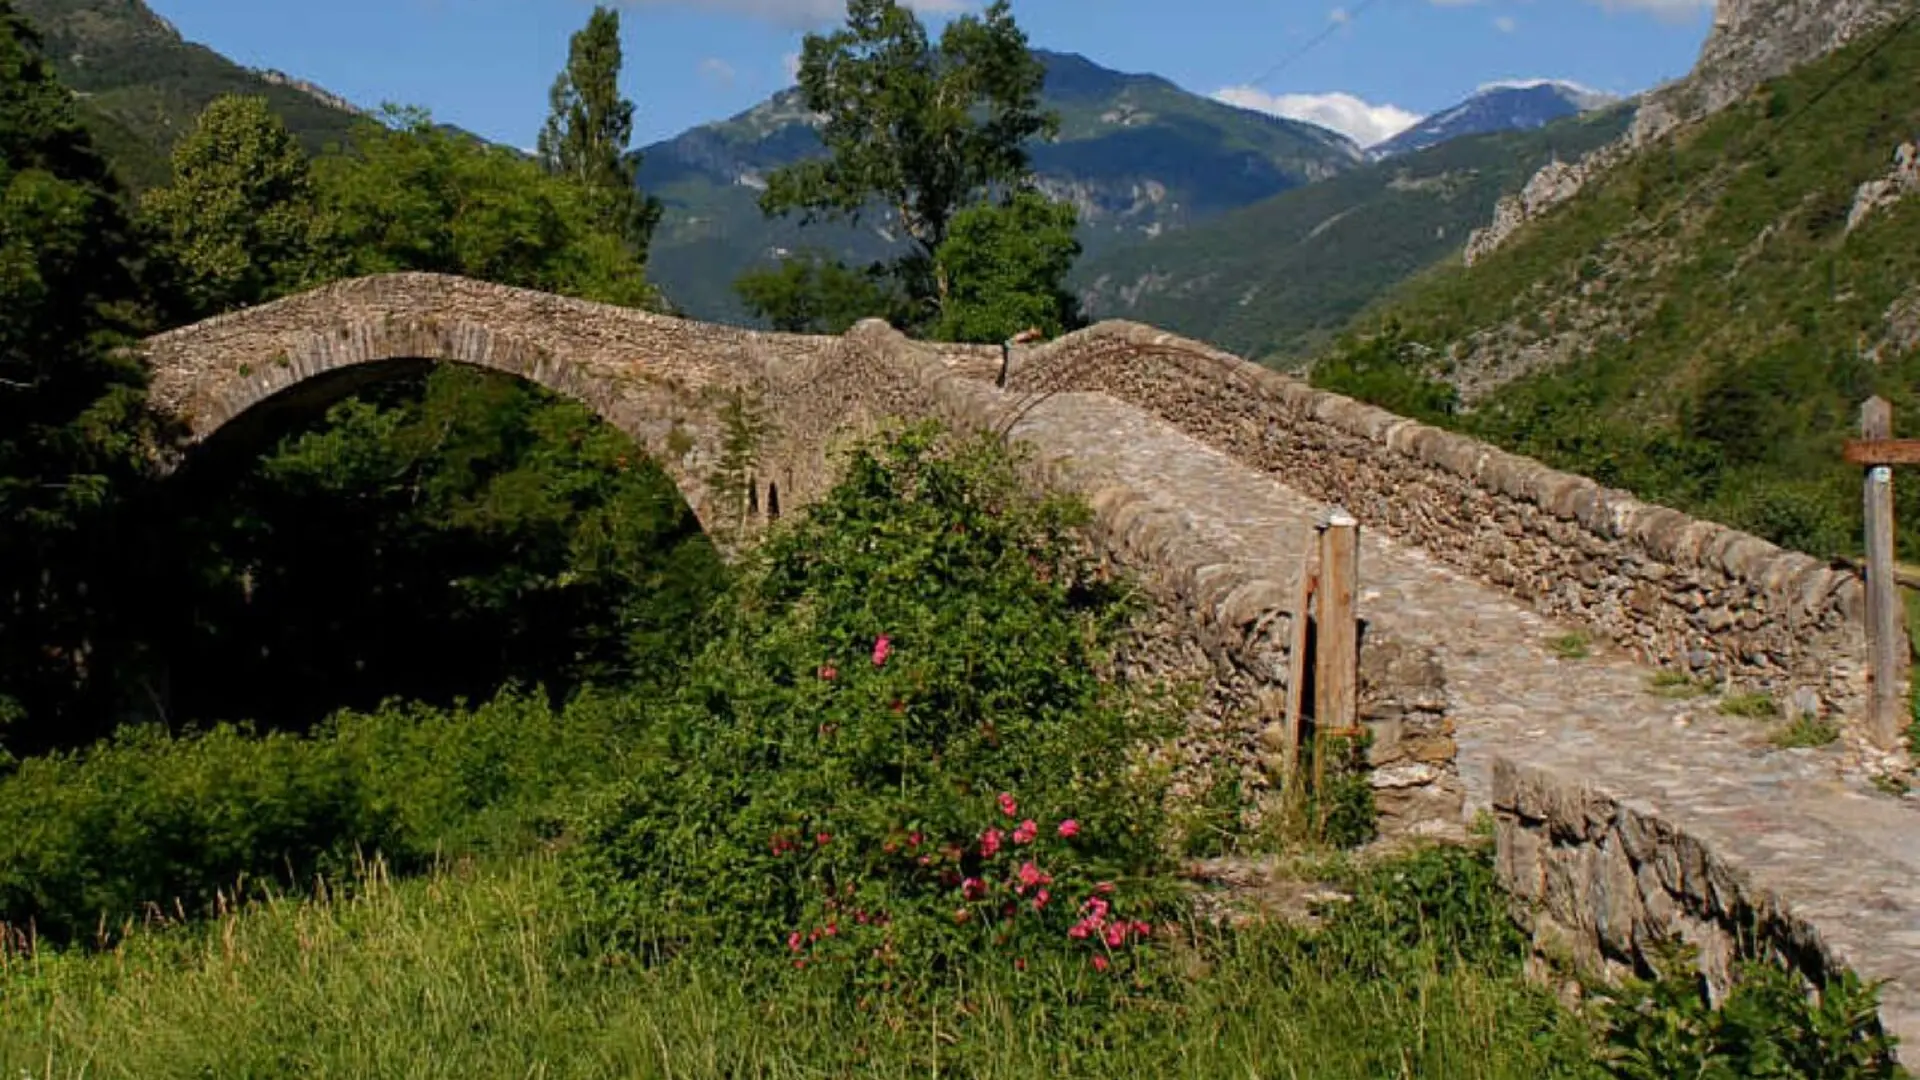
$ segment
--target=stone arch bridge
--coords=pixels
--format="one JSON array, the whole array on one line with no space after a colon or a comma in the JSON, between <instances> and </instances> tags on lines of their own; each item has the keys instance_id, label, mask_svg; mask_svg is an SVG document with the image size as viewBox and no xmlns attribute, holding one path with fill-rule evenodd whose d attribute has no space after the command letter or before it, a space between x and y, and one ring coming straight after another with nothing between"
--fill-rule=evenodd
<instances>
[{"instance_id":1,"label":"stone arch bridge","mask_svg":"<svg viewBox=\"0 0 1920 1080\"><path fill-rule=\"evenodd\" d=\"M226 430L270 427L284 410L319 406L411 363L456 362L511 373L586 403L656 458L708 528L805 506L834 481L834 447L890 417L940 419L958 428L995 431L1026 445L1032 482L1080 493L1096 511L1090 537L1106 558L1138 575L1160 605L1129 647L1134 671L1199 678L1209 689L1180 748L1191 775L1233 768L1257 785L1271 781L1276 703L1284 699L1293 584L1316 523L1336 504L1361 519L1362 710L1386 829L1454 833L1473 812L1493 812L1501 878L1520 901L1542 957L1612 975L1641 962L1652 940L1675 933L1701 944L1705 970L1722 982L1737 942L1750 941L1813 974L1841 964L1885 980L1883 1018L1896 1033L1920 1040L1920 818L1908 802L1871 789L1866 771L1886 764L1864 738L1863 589L1852 572L1302 383L1152 327L1111 321L1017 354L1004 372L998 348L918 344L873 320L838 338L749 332L438 275L397 274L346 281L172 331L143 342L154 407L174 424L177 456ZM1693 691L1706 679L1833 719L1843 738L1825 751L1776 750L1759 722L1726 717ZM769 421L748 477L730 486L716 472L743 405Z\"/></svg>"}]
</instances>

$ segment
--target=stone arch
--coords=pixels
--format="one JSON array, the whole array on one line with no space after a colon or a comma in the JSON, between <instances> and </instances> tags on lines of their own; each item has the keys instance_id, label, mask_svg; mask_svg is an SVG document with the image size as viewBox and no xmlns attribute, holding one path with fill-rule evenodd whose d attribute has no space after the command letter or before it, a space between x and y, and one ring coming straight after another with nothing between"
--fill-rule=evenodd
<instances>
[{"instance_id":1,"label":"stone arch","mask_svg":"<svg viewBox=\"0 0 1920 1080\"><path fill-rule=\"evenodd\" d=\"M776 415L792 370L822 367L838 339L757 333L441 275L407 273L345 281L168 332L143 342L140 351L150 370L149 399L172 430L161 455L169 468L193 447L232 425L263 421L283 406L325 404L411 363L458 363L518 376L586 405L636 441L675 483L705 528L727 518L709 482L726 434L719 404L743 390ZM818 465L788 460L759 462L763 473ZM768 452L789 456L804 449L787 438Z\"/></svg>"}]
</instances>

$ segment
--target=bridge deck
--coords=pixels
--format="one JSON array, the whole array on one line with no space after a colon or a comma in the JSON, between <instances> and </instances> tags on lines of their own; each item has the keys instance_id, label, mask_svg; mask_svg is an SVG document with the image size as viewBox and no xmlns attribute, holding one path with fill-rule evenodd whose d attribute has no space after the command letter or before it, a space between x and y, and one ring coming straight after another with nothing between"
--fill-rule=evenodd
<instances>
[{"instance_id":1,"label":"bridge deck","mask_svg":"<svg viewBox=\"0 0 1920 1080\"><path fill-rule=\"evenodd\" d=\"M1675 700L1650 692L1653 670L1601 645L1583 660L1559 659L1547 641L1574 628L1542 617L1506 593L1466 578L1416 549L1363 529L1360 617L1436 650L1444 667L1470 812L1490 803L1494 760L1503 758L1590 786L1688 832L1819 931L1832 954L1866 978L1892 980L1883 992L1883 1020L1913 1051L1920 1038L1920 820L1911 804L1871 791L1862 775L1849 773L1831 750L1778 750L1767 743L1763 722L1719 715L1713 699ZM1098 394L1064 394L1040 404L1014 430L1044 445L1080 447L1074 470L1094 479L1120 481L1174 512L1220 552L1277 580L1291 580L1312 525L1325 508L1132 406Z\"/></svg>"}]
</instances>

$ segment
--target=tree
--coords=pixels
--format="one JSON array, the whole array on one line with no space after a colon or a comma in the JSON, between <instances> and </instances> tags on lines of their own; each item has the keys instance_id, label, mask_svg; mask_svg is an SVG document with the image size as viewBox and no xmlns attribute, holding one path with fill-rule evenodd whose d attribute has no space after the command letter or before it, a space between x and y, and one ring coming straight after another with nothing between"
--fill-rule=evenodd
<instances>
[{"instance_id":1,"label":"tree","mask_svg":"<svg viewBox=\"0 0 1920 1080\"><path fill-rule=\"evenodd\" d=\"M171 185L148 192L142 204L144 222L155 236L153 252L177 293L173 313L185 322L259 302L301 287L310 275L314 198L308 157L262 96L225 95L206 106L194 130L173 151Z\"/></svg>"},{"instance_id":2,"label":"tree","mask_svg":"<svg viewBox=\"0 0 1920 1080\"><path fill-rule=\"evenodd\" d=\"M620 95L617 84L622 62L618 12L597 5L586 26L571 37L568 63L550 90L550 115L538 138L537 155L550 173L573 181L589 193L604 225L624 239L643 262L662 208L657 200L641 195L636 179L642 155L628 149L632 134L634 104Z\"/></svg>"},{"instance_id":3,"label":"tree","mask_svg":"<svg viewBox=\"0 0 1920 1080\"><path fill-rule=\"evenodd\" d=\"M1078 216L1072 205L1053 201L1034 191L1018 191L999 203L973 206L955 215L948 237L936 253L937 264L945 280L951 282L948 300L932 335L943 340L997 343L1033 326L1051 337L1081 325L1077 301L1064 282L1081 248L1074 234Z\"/></svg>"},{"instance_id":4,"label":"tree","mask_svg":"<svg viewBox=\"0 0 1920 1080\"><path fill-rule=\"evenodd\" d=\"M118 190L75 114L72 95L56 80L40 52L38 38L6 0L0 0L0 726L15 720L13 732L0 737L15 747L30 745L83 709L77 703L100 665L99 632L111 620L116 607L98 572L111 561L102 527L128 481L139 475L141 369L115 350L143 328L139 289L131 263L132 245Z\"/></svg>"},{"instance_id":5,"label":"tree","mask_svg":"<svg viewBox=\"0 0 1920 1080\"><path fill-rule=\"evenodd\" d=\"M964 16L948 24L935 48L918 18L895 0L847 0L847 26L831 35L806 36L798 80L805 108L824 117L819 133L829 155L771 173L760 206L770 217L800 211L803 224L817 220L856 219L876 199L891 211L912 248L894 267L901 285L926 315L937 317L947 305L952 283L936 259L956 215L995 188L1018 188L1027 183L1027 141L1056 133L1059 119L1038 106L1045 68L1032 55L1004 0L995 0L980 16Z\"/></svg>"},{"instance_id":6,"label":"tree","mask_svg":"<svg viewBox=\"0 0 1920 1080\"><path fill-rule=\"evenodd\" d=\"M658 307L658 293L646 282L642 258L631 246L601 227L592 192L510 152L435 127L424 110L388 108L379 122L368 121L356 128L347 152L320 158L315 170L321 208L318 229L328 276L349 276L403 270L434 271L630 306Z\"/></svg>"},{"instance_id":7,"label":"tree","mask_svg":"<svg viewBox=\"0 0 1920 1080\"><path fill-rule=\"evenodd\" d=\"M878 264L859 271L812 251L785 259L775 268L743 274L733 285L748 309L768 322L774 329L794 333L841 334L865 317L895 319L903 312L903 297L888 279L885 266Z\"/></svg>"}]
</instances>

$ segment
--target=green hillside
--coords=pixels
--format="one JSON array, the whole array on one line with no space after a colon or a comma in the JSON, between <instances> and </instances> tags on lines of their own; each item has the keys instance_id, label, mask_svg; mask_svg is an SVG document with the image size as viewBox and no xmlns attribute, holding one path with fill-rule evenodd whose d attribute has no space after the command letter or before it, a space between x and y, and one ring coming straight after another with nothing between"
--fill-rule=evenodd
<instances>
[{"instance_id":1,"label":"green hillside","mask_svg":"<svg viewBox=\"0 0 1920 1080\"><path fill-rule=\"evenodd\" d=\"M44 37L44 50L62 81L82 96L88 125L127 183L138 190L166 181L168 153L175 139L188 130L207 103L223 93L264 94L287 125L312 152L344 137L356 115L293 85L271 81L207 48L184 40L177 31L138 0L17 0L16 6Z\"/></svg>"},{"instance_id":2,"label":"green hillside","mask_svg":"<svg viewBox=\"0 0 1920 1080\"><path fill-rule=\"evenodd\" d=\"M1349 140L1325 129L1223 104L1181 89L1159 76L1116 73L1075 55L1037 51L1047 70L1043 102L1062 116L1059 139L1033 148L1033 164L1046 191L1079 207L1083 243L1090 254L1139 238L1182 228L1302 185L1337 175L1360 164L1361 153ZM743 113L645 148L640 184L665 202L667 212L652 249L653 276L682 309L697 317L727 321L747 319L730 286L738 274L806 244L860 262L898 253L884 213L853 227L809 227L762 218L756 200L767 173L822 151L795 90L787 90Z\"/></svg>"},{"instance_id":3,"label":"green hillside","mask_svg":"<svg viewBox=\"0 0 1920 1080\"><path fill-rule=\"evenodd\" d=\"M1408 384L1439 377L1466 389L1467 407L1447 421L1553 464L1820 554L1852 550L1859 541L1858 471L1839 462L1840 445L1863 398L1876 391L1895 402L1896 430L1920 431L1920 201L1909 197L1848 227L1859 188L1888 174L1896 147L1920 130L1920 29L1895 35L1880 33L1764 87L1741 104L1644 149L1470 269L1456 265L1415 280L1367 316L1367 327L1391 316L1404 328L1402 343L1390 348L1355 346L1321 363L1315 379L1383 398L1417 399ZM1901 511L1909 521L1920 505L1909 482ZM1905 531L1902 550L1920 553L1920 532Z\"/></svg>"},{"instance_id":4,"label":"green hillside","mask_svg":"<svg viewBox=\"0 0 1920 1080\"><path fill-rule=\"evenodd\" d=\"M1075 281L1090 315L1135 319L1213 342L1236 353L1282 364L1297 362L1325 345L1360 309L1390 287L1461 247L1472 229L1487 221L1500 194L1519 188L1536 169L1556 157L1572 159L1620 134L1631 113L1627 107L1562 120L1540 130L1463 138L1348 172L1321 183L1283 193L1192 228L1089 256L1076 270Z\"/></svg>"}]
</instances>

